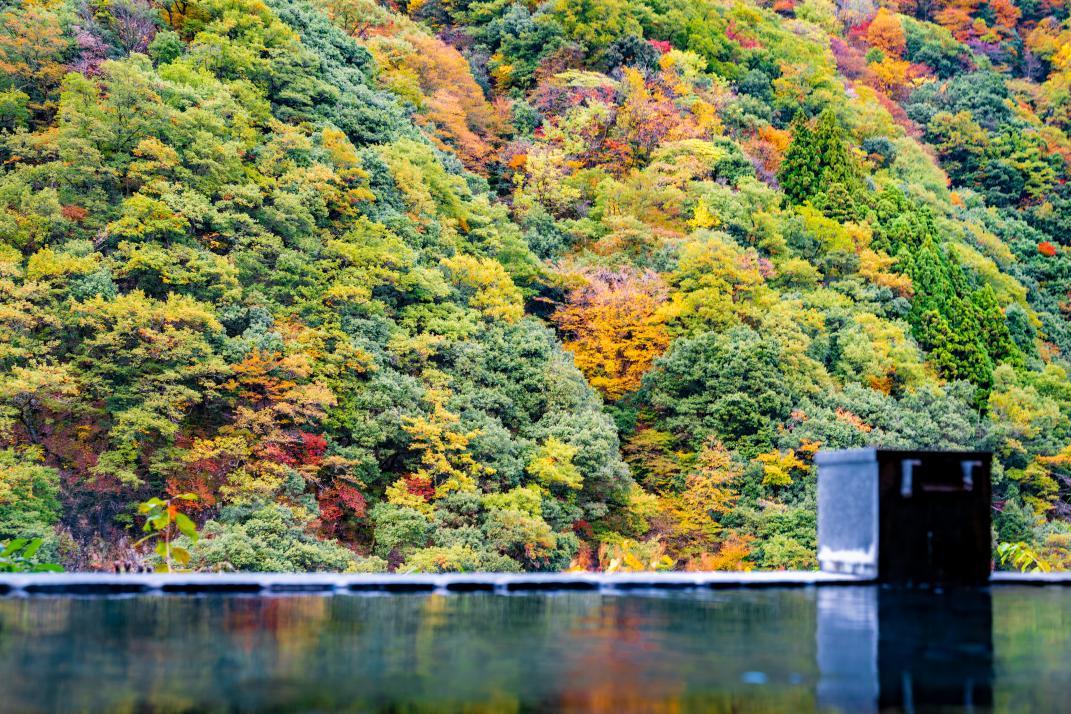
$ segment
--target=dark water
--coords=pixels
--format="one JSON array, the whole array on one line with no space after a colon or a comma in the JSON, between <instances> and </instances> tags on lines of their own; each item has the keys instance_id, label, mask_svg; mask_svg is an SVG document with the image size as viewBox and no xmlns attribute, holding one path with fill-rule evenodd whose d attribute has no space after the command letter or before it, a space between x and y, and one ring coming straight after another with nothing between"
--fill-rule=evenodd
<instances>
[{"instance_id":1,"label":"dark water","mask_svg":"<svg viewBox=\"0 0 1071 714\"><path fill-rule=\"evenodd\" d=\"M846 588L690 592L620 595L581 593L499 596L484 594L363 596L62 598L0 599L0 710L17 712L60 711L150 712L163 711L617 712L1004 711L1068 711L1071 707L1071 589L1000 587L989 593L907 594L851 586Z\"/></svg>"}]
</instances>

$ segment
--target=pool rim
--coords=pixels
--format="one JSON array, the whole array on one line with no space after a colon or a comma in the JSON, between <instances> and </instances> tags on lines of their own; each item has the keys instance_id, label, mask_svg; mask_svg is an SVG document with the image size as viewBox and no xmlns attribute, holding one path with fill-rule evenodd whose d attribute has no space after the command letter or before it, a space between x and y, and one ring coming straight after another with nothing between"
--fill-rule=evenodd
<instances>
[{"instance_id":1,"label":"pool rim","mask_svg":"<svg viewBox=\"0 0 1071 714\"><path fill-rule=\"evenodd\" d=\"M199 594L461 593L482 592L501 594L563 591L620 592L659 590L777 588L874 585L876 580L870 577L819 571L743 571L737 572L687 572L605 573L576 572L508 574L502 573L396 574L290 573L186 573L152 574L70 573L0 574L0 596L54 595ZM1071 572L1049 573L994 572L990 578L989 585L1071 585Z\"/></svg>"}]
</instances>

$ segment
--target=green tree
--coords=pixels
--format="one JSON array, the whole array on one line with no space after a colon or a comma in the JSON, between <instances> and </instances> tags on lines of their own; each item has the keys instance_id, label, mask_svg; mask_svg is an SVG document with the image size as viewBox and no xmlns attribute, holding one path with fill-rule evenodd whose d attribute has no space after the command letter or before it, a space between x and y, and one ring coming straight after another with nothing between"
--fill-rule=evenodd
<instances>
[{"instance_id":1,"label":"green tree","mask_svg":"<svg viewBox=\"0 0 1071 714\"><path fill-rule=\"evenodd\" d=\"M986 285L971 295L971 301L975 308L982 343L987 349L991 362L995 365L1005 362L1021 365L1023 361L1023 355L1012 337L1005 313L998 302L992 286Z\"/></svg>"},{"instance_id":2,"label":"green tree","mask_svg":"<svg viewBox=\"0 0 1071 714\"><path fill-rule=\"evenodd\" d=\"M656 366L644 382L652 407L657 410L668 429L695 449L711 435L728 445L759 451L766 450L774 437L778 424L788 416L795 400L802 390L785 371L781 345L775 338L763 336L749 327L736 327L724 333L705 333L694 338L679 340L667 355L656 362Z\"/></svg>"},{"instance_id":3,"label":"green tree","mask_svg":"<svg viewBox=\"0 0 1071 714\"><path fill-rule=\"evenodd\" d=\"M792 122L792 140L785 154L778 176L781 187L792 203L802 204L824 193L828 195L826 203L842 212L845 199L853 200L861 189L861 177L859 168L848 144L844 128L831 109L826 109L818 117L813 126L799 113Z\"/></svg>"}]
</instances>

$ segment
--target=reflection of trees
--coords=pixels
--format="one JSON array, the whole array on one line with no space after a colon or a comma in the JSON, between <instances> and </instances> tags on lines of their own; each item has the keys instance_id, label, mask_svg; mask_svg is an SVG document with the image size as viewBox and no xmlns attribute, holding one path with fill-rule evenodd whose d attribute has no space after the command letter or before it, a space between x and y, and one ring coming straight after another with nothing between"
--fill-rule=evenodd
<instances>
[{"instance_id":1,"label":"reflection of trees","mask_svg":"<svg viewBox=\"0 0 1071 714\"><path fill-rule=\"evenodd\" d=\"M791 681L813 680L813 634L814 602L807 593L732 593L685 597L604 598L602 606L587 617L576 621L568 636L576 644L563 667L559 697L552 708L557 711L612 712L732 712L744 710L771 712L805 712L815 710L812 688L785 686ZM743 683L744 672L762 672L771 685L760 690Z\"/></svg>"},{"instance_id":2,"label":"reflection of trees","mask_svg":"<svg viewBox=\"0 0 1071 714\"><path fill-rule=\"evenodd\" d=\"M645 662L652 658L662 659L660 639L650 631L652 625L666 626L667 622L664 611L646 615L629 606L629 601L608 598L599 610L577 622L570 634L585 644L569 660L569 672L563 680L558 703L562 711L615 712L627 711L680 712L682 683L678 678L650 680L645 673Z\"/></svg>"},{"instance_id":3,"label":"reflection of trees","mask_svg":"<svg viewBox=\"0 0 1071 714\"><path fill-rule=\"evenodd\" d=\"M999 587L993 589L993 638L995 679L994 686L994 707L996 711L1057 711L1066 709L1067 691L1071 684L1071 672L1067 664L1071 659L1071 638L1067 635L1071 624L1071 599L1065 589L1036 589L1029 587Z\"/></svg>"},{"instance_id":4,"label":"reflection of trees","mask_svg":"<svg viewBox=\"0 0 1071 714\"><path fill-rule=\"evenodd\" d=\"M11 684L6 694L15 710L23 710L19 702L31 703L45 711L64 707L61 703L78 702L88 710L117 711L129 710L168 711L202 707L214 701L222 702L234 676L247 677L252 673L299 671L324 624L328 600L320 598L190 598L146 597L126 599L84 599L56 598L0 600L0 654L0 680ZM39 687L46 678L51 683L44 691Z\"/></svg>"},{"instance_id":5,"label":"reflection of trees","mask_svg":"<svg viewBox=\"0 0 1071 714\"><path fill-rule=\"evenodd\" d=\"M25 608L25 600L0 598L0 632L5 636L0 642L0 648L12 637L29 636L42 636L66 631L69 626L69 615L72 601L63 597L51 601L51 607Z\"/></svg>"},{"instance_id":6,"label":"reflection of trees","mask_svg":"<svg viewBox=\"0 0 1071 714\"><path fill-rule=\"evenodd\" d=\"M50 599L0 600L0 678L7 683L12 707L54 709L74 700L100 710L262 709L281 705L296 709L442 711L520 712L529 710L668 711L732 707L762 699L765 710L806 711L811 705L811 689L789 684L791 677L813 682L814 596L803 591L607 597L598 594L303 597L144 597L125 599ZM744 672L764 671L770 684L760 689L741 683ZM45 677L54 685L40 688Z\"/></svg>"},{"instance_id":7,"label":"reflection of trees","mask_svg":"<svg viewBox=\"0 0 1071 714\"><path fill-rule=\"evenodd\" d=\"M0 598L0 680L6 684L1 707L19 711L64 709L76 701L79 708L112 711L334 710L420 712L625 712L814 711L817 674L815 592L806 590L721 591L604 595L595 593L268 597L141 597L125 599ZM1071 607L1063 592L1001 588L993 593L998 706L1057 711L1054 693L1066 691L1067 631Z\"/></svg>"}]
</instances>

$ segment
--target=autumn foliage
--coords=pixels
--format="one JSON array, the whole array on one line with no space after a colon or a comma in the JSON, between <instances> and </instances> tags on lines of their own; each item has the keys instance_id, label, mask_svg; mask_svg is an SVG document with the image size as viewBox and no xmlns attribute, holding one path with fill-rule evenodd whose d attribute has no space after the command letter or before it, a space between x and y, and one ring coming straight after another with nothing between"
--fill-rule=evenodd
<instances>
[{"instance_id":1,"label":"autumn foliage","mask_svg":"<svg viewBox=\"0 0 1071 714\"><path fill-rule=\"evenodd\" d=\"M192 569L461 571L816 568L814 452L865 446L992 450L996 456L994 531L1001 542L1024 543L1053 564L1070 564L1071 316L1071 24L1066 3L953 0L872 4L693 0L524 3L376 2L372 0L55 0L3 4L0 14L0 537L42 538L41 556L86 569L138 555L139 502L177 497L203 536L188 549Z\"/></svg>"},{"instance_id":2,"label":"autumn foliage","mask_svg":"<svg viewBox=\"0 0 1071 714\"><path fill-rule=\"evenodd\" d=\"M583 272L576 277L583 283L570 291L567 303L554 313L554 321L567 336L564 347L573 354L577 365L592 385L612 400L636 389L656 358L669 346L670 338L663 312L667 297L667 288L655 273L626 271L616 272L603 270Z\"/></svg>"}]
</instances>

